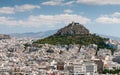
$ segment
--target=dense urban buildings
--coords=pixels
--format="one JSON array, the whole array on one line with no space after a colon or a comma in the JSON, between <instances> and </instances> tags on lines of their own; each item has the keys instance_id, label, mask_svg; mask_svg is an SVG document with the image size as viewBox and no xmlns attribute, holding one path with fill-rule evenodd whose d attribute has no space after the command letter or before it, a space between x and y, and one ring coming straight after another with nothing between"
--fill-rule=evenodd
<instances>
[{"instance_id":1,"label":"dense urban buildings","mask_svg":"<svg viewBox=\"0 0 120 75\"><path fill-rule=\"evenodd\" d=\"M29 38L17 39L19 38L12 38L10 39L4 39L0 40L0 75L109 75L110 73L105 73L105 70L113 71L111 73L112 75L119 75L120 65L119 57L120 57L119 52L120 54L120 50L118 46L120 45L120 42L119 42L112 40L113 41L109 40L108 43L113 45L116 46L116 49L113 55L112 55L110 50L105 49L101 49L97 52L97 56L96 53L96 45L92 44L88 46L82 46L79 52L79 45L70 45L69 48L70 46L69 50L65 49L67 48L67 45L62 45L64 46L59 45L41 44L38 46L36 46L32 44L33 40ZM118 72L113 73L114 70L118 70Z\"/></svg>"}]
</instances>

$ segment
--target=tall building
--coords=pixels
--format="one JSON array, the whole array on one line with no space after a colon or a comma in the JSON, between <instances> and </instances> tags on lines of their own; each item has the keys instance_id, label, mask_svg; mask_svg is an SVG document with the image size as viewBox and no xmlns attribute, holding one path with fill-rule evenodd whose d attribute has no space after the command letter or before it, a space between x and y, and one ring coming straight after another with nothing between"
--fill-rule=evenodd
<instances>
[{"instance_id":1,"label":"tall building","mask_svg":"<svg viewBox=\"0 0 120 75\"><path fill-rule=\"evenodd\" d=\"M95 75L97 72L97 66L94 62L88 61L84 62L74 62L73 64L74 68L74 72L70 75L74 75L72 74L77 75Z\"/></svg>"}]
</instances>

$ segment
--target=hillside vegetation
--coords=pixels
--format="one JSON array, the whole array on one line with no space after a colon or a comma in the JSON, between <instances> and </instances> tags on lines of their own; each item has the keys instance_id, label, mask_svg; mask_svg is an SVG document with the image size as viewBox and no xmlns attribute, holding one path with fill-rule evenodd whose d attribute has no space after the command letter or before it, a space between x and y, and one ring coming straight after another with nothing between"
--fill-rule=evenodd
<instances>
[{"instance_id":1,"label":"hillside vegetation","mask_svg":"<svg viewBox=\"0 0 120 75\"><path fill-rule=\"evenodd\" d=\"M104 38L99 36L98 35L89 33L89 30L87 29L82 25L78 23L72 23L67 26L59 30L58 31L57 33L46 38L38 40L35 42L34 43L40 44L44 44L48 43L46 44L59 45L65 45L74 44L85 45L85 46L90 44L94 44L98 45L98 48L106 48L110 49L106 44L105 42L109 40L108 38Z\"/></svg>"}]
</instances>

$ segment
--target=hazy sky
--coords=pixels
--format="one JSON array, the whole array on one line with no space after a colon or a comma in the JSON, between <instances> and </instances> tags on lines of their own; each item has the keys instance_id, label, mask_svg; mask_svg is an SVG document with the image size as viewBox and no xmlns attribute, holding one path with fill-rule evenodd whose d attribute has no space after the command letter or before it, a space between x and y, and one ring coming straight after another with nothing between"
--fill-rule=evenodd
<instances>
[{"instance_id":1,"label":"hazy sky","mask_svg":"<svg viewBox=\"0 0 120 75\"><path fill-rule=\"evenodd\" d=\"M2 34L15 33L34 32L50 30L58 29L67 25L73 21L78 22L81 24L82 24L87 28L93 33L96 33L109 35L116 36L120 37L120 0L0 0L0 33Z\"/></svg>"}]
</instances>

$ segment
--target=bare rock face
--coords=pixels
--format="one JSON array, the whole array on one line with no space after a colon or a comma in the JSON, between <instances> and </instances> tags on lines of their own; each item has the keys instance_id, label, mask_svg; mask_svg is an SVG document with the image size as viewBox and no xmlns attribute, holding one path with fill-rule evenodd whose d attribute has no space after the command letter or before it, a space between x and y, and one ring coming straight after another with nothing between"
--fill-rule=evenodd
<instances>
[{"instance_id":1,"label":"bare rock face","mask_svg":"<svg viewBox=\"0 0 120 75\"><path fill-rule=\"evenodd\" d=\"M57 35L85 35L89 34L89 30L87 29L82 25L78 23L73 22L71 23L67 26L59 30L56 34Z\"/></svg>"},{"instance_id":2,"label":"bare rock face","mask_svg":"<svg viewBox=\"0 0 120 75\"><path fill-rule=\"evenodd\" d=\"M0 40L3 39L10 39L12 37L8 36L10 35L0 34Z\"/></svg>"}]
</instances>

